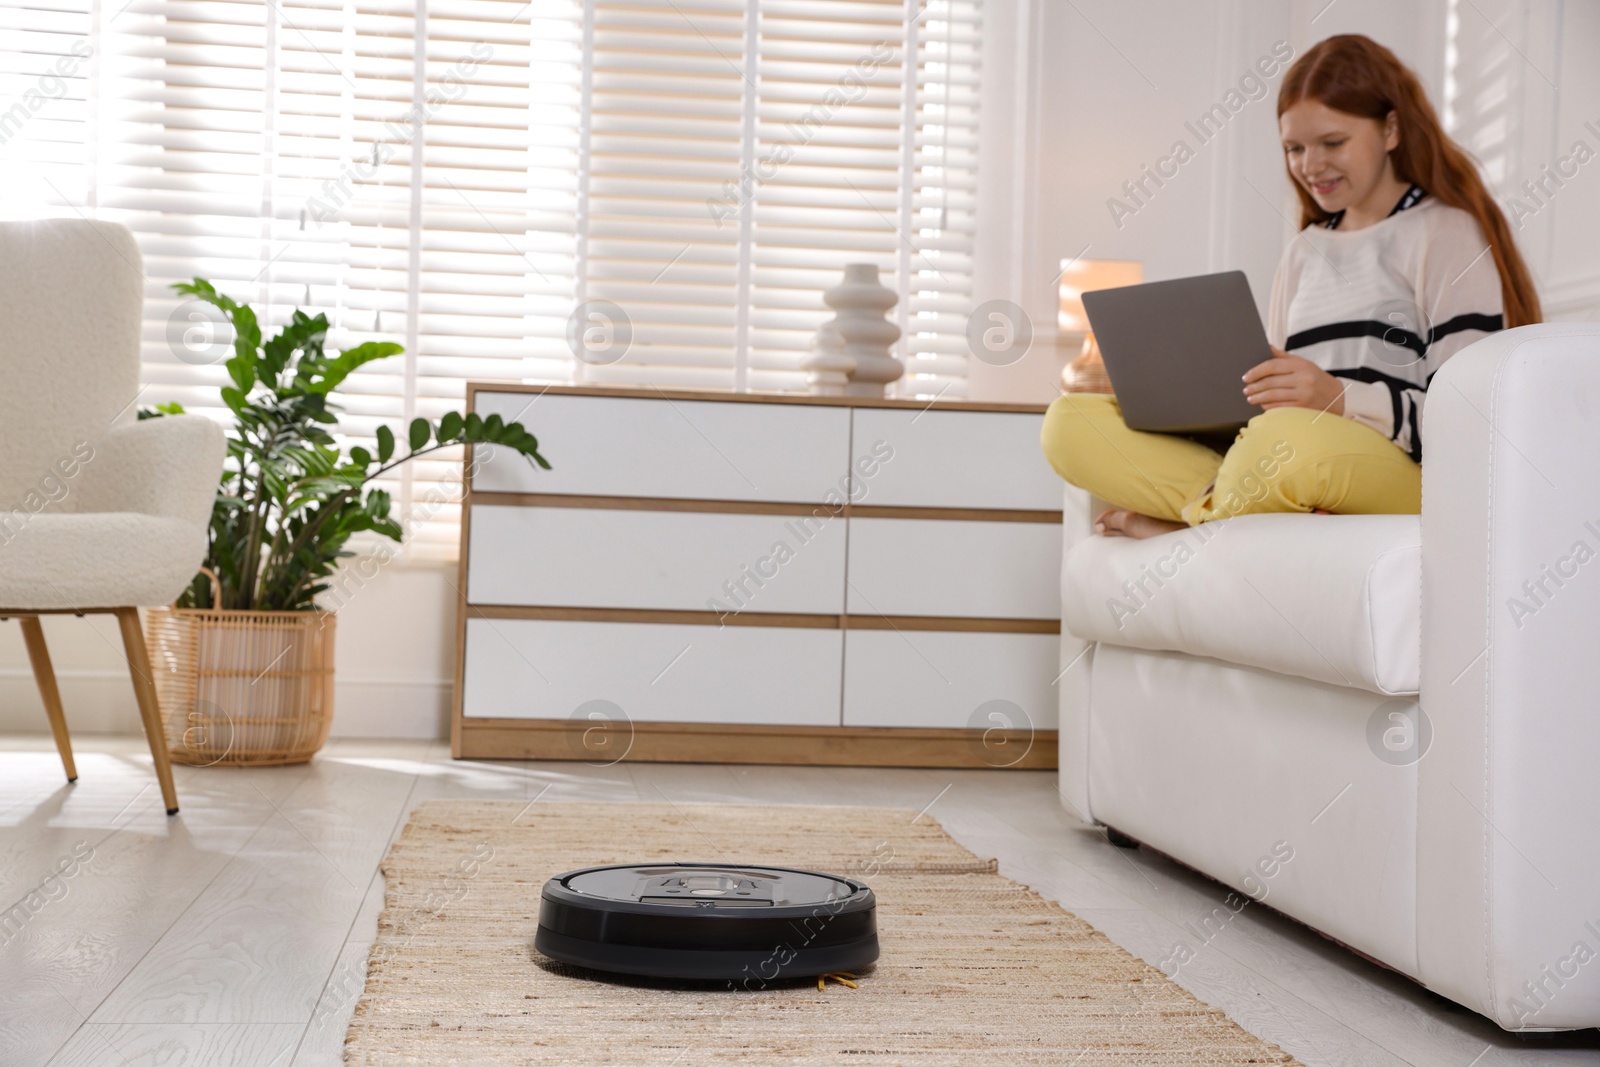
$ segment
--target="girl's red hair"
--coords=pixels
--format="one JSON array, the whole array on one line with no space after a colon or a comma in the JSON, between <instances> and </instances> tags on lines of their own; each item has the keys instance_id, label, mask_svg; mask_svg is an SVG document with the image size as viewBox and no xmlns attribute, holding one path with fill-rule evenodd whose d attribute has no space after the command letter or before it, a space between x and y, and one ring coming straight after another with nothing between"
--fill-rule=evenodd
<instances>
[{"instance_id":1,"label":"girl's red hair","mask_svg":"<svg viewBox=\"0 0 1600 1067\"><path fill-rule=\"evenodd\" d=\"M1539 298L1503 213L1490 195L1471 157L1444 132L1419 80L1390 50L1363 35L1337 35L1317 43L1290 67L1281 85L1277 105L1278 116L1303 99L1315 100L1334 110L1382 122L1390 112L1396 113L1400 144L1389 154L1399 180L1416 184L1444 204L1464 210L1475 218L1487 239L1501 280L1505 326L1509 328L1541 321ZM1291 174L1291 182L1301 202L1301 228L1330 218Z\"/></svg>"}]
</instances>

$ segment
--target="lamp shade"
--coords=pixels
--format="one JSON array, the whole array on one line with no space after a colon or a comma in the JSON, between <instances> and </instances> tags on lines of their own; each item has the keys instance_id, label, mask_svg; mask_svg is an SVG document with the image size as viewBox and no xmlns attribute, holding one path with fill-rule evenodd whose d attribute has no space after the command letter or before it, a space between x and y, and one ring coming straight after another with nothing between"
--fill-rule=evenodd
<instances>
[{"instance_id":1,"label":"lamp shade","mask_svg":"<svg viewBox=\"0 0 1600 1067\"><path fill-rule=\"evenodd\" d=\"M1082 293L1139 284L1143 281L1142 263L1138 261L1088 260L1078 259L1063 262L1060 279L1058 325L1059 332L1087 334L1092 330L1081 299Z\"/></svg>"}]
</instances>

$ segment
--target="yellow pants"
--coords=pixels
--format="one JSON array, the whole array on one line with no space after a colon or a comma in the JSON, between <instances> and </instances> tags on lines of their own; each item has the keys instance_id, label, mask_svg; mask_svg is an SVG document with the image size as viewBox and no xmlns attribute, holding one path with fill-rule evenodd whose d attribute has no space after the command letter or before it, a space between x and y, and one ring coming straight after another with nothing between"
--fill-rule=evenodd
<instances>
[{"instance_id":1,"label":"yellow pants","mask_svg":"<svg viewBox=\"0 0 1600 1067\"><path fill-rule=\"evenodd\" d=\"M1113 397L1100 394L1067 394L1051 403L1042 432L1042 449L1062 478L1113 505L1161 519L1194 524L1250 513L1326 511L1345 514L1420 513L1421 466L1378 431L1347 418L1306 408L1274 408L1252 418L1224 454L1184 437L1129 430Z\"/></svg>"}]
</instances>

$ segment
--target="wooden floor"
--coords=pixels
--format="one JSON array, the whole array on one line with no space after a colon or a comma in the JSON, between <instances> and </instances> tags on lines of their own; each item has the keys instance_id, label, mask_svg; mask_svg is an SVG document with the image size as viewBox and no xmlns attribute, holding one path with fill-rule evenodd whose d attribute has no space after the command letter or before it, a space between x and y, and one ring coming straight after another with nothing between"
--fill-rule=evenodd
<instances>
[{"instance_id":1,"label":"wooden floor","mask_svg":"<svg viewBox=\"0 0 1600 1067\"><path fill-rule=\"evenodd\" d=\"M1120 851L1061 812L1051 772L896 770L691 765L455 762L442 743L335 742L310 766L253 770L178 768L182 816L165 817L141 739L78 738L80 782L67 787L47 735L0 739L0 1009L0 1065L272 1067L339 1063L343 1032L356 1002L384 888L376 866L414 804L435 797L481 797L540 802L612 801L894 805L929 809L969 850L999 857L1001 873L1035 887L1154 964L1224 897L1222 888L1147 852ZM1308 1064L1410 1064L1431 1067L1600 1063L1597 1032L1520 1040L1258 907L1247 907L1177 975L1187 989Z\"/></svg>"}]
</instances>

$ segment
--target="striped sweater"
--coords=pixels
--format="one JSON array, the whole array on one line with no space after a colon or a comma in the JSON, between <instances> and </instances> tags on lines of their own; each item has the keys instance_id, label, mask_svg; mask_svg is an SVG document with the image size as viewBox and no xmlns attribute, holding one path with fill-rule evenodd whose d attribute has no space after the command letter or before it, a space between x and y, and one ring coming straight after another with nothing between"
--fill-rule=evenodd
<instances>
[{"instance_id":1,"label":"striped sweater","mask_svg":"<svg viewBox=\"0 0 1600 1067\"><path fill-rule=\"evenodd\" d=\"M1381 222L1350 233L1337 229L1338 219L1302 230L1286 249L1275 276L1268 317L1268 336L1273 344L1313 362L1344 381L1344 415L1378 430L1420 463L1422 410L1428 387L1439 367L1455 352L1503 326L1501 282L1486 239L1470 213L1442 204L1414 186Z\"/></svg>"}]
</instances>

